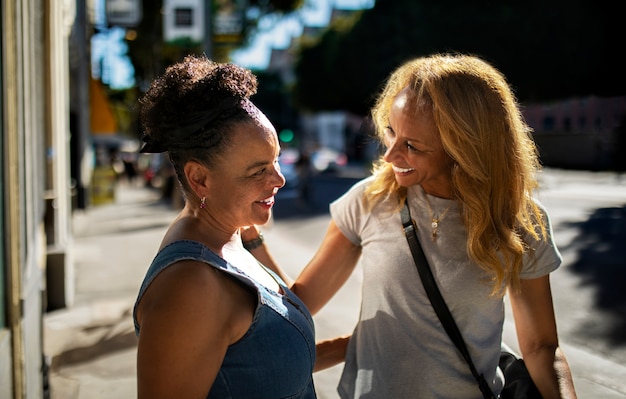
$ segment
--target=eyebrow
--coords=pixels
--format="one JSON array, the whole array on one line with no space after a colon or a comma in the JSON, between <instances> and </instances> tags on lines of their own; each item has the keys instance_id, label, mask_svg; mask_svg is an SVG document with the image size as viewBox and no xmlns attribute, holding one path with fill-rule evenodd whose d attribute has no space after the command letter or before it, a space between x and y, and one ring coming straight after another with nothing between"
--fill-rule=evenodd
<instances>
[{"instance_id":1,"label":"eyebrow","mask_svg":"<svg viewBox=\"0 0 626 399\"><path fill-rule=\"evenodd\" d=\"M246 172L248 172L260 167L265 166L266 166L270 163L266 161L257 161L250 165L246 168Z\"/></svg>"},{"instance_id":2,"label":"eyebrow","mask_svg":"<svg viewBox=\"0 0 626 399\"><path fill-rule=\"evenodd\" d=\"M406 136L402 138L408 142L413 142L417 143L430 147L430 145L419 139L412 136L406 137ZM392 131L392 132L397 133L391 126L392 125L387 125L387 128Z\"/></svg>"}]
</instances>

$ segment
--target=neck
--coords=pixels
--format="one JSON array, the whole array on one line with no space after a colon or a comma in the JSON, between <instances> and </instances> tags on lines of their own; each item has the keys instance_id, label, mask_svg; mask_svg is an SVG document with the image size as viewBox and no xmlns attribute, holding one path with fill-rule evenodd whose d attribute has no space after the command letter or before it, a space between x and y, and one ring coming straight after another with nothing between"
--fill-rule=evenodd
<instances>
[{"instance_id":1,"label":"neck","mask_svg":"<svg viewBox=\"0 0 626 399\"><path fill-rule=\"evenodd\" d=\"M434 186L423 184L421 186L424 192L429 195L432 196L445 199L454 199L453 191L449 185L444 186L438 185L440 186Z\"/></svg>"},{"instance_id":2,"label":"neck","mask_svg":"<svg viewBox=\"0 0 626 399\"><path fill-rule=\"evenodd\" d=\"M237 228L227 228L216 220L206 209L191 209L186 206L176 218L168 230L166 238L172 241L180 239L189 239L202 242L214 252L221 255L223 248L233 242L240 240Z\"/></svg>"}]
</instances>

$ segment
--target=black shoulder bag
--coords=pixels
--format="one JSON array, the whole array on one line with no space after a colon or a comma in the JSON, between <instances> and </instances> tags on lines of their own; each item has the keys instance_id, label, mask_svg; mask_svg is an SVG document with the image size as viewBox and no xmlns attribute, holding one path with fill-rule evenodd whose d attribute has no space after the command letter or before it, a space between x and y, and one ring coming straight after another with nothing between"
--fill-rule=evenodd
<instances>
[{"instance_id":1,"label":"black shoulder bag","mask_svg":"<svg viewBox=\"0 0 626 399\"><path fill-rule=\"evenodd\" d=\"M407 200L405 200L401 213L403 227L418 271L425 290L438 317L447 333L466 361L472 374L478 383L479 388L485 399L497 399L482 374L479 374L474 365L461 333L439 290L431 270L425 257L416 233L416 226L411 218ZM500 358L499 366L505 375L505 385L500 395L500 399L542 399L541 395L534 384L522 359L509 349L503 347Z\"/></svg>"}]
</instances>

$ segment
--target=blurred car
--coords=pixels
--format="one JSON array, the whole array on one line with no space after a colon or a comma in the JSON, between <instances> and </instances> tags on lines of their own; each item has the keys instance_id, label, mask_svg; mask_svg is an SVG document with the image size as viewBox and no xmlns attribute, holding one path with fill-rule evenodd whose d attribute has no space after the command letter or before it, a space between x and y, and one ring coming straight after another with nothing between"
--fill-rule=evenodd
<instances>
[{"instance_id":1,"label":"blurred car","mask_svg":"<svg viewBox=\"0 0 626 399\"><path fill-rule=\"evenodd\" d=\"M322 173L332 173L336 171L347 164L347 156L343 153L327 147L323 147L311 153L311 166L315 172Z\"/></svg>"},{"instance_id":2,"label":"blurred car","mask_svg":"<svg viewBox=\"0 0 626 399\"><path fill-rule=\"evenodd\" d=\"M286 182L284 188L282 189L297 188L299 184L299 177L298 168L297 164L300 157L300 154L298 150L290 148L287 148L282 150L279 156L278 161L280 166L281 172L285 178Z\"/></svg>"}]
</instances>

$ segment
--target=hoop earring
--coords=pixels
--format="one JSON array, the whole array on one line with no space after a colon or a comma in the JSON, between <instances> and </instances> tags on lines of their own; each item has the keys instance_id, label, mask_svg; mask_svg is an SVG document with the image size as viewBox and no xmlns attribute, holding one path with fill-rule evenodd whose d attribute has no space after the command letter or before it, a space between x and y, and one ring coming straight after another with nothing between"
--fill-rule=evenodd
<instances>
[{"instance_id":1,"label":"hoop earring","mask_svg":"<svg viewBox=\"0 0 626 399\"><path fill-rule=\"evenodd\" d=\"M206 197L203 196L200 201L200 209L205 209L206 207Z\"/></svg>"}]
</instances>

